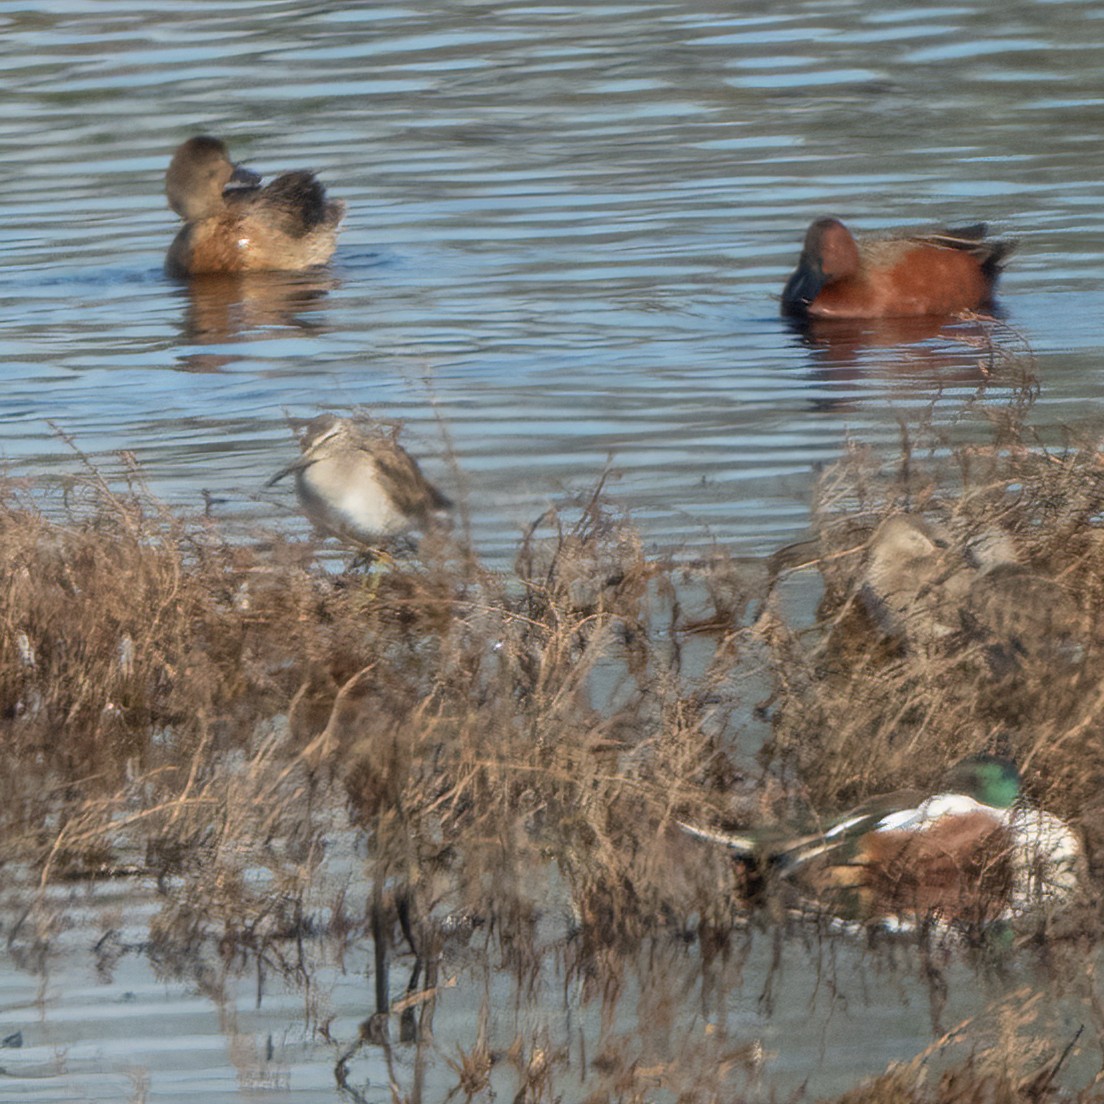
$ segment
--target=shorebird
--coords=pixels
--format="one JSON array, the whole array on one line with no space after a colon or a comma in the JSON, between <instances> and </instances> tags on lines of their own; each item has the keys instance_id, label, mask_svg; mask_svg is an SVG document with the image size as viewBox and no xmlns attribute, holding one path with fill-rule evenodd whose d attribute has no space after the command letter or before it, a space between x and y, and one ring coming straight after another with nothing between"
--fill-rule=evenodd
<instances>
[{"instance_id":1,"label":"shorebird","mask_svg":"<svg viewBox=\"0 0 1104 1104\"><path fill-rule=\"evenodd\" d=\"M300 443L302 455L267 481L267 487L294 472L297 498L306 516L321 531L363 548L372 548L382 541L416 529L423 530L444 518L453 503L425 478L416 461L389 435L362 432L354 423L326 413L310 421Z\"/></svg>"}]
</instances>

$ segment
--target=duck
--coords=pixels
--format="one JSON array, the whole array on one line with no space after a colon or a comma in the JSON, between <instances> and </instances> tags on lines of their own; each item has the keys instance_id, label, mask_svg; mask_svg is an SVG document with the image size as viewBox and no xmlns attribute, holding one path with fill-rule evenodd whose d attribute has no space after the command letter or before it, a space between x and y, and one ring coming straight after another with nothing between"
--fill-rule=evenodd
<instances>
[{"instance_id":1,"label":"duck","mask_svg":"<svg viewBox=\"0 0 1104 1104\"><path fill-rule=\"evenodd\" d=\"M1009 535L999 530L987 530L973 536L966 544L966 558L976 570L960 610L961 627L967 639L982 646L991 674L1000 679L1032 672L1049 679L1052 675L1074 672L1085 656L1084 617L1070 593L1060 583L1030 569Z\"/></svg>"},{"instance_id":2,"label":"duck","mask_svg":"<svg viewBox=\"0 0 1104 1104\"><path fill-rule=\"evenodd\" d=\"M953 925L1013 920L1071 899L1081 882L1084 854L1078 834L1058 817L1023 798L1020 773L1012 761L1002 756L983 754L964 759L949 771L946 789L926 795L912 789L876 797L832 820L827 827L814 833L773 839L756 834L732 834L680 821L680 829L695 837L727 848L733 856L776 879L799 887L803 896L844 919L874 921L905 928L932 921Z\"/></svg>"},{"instance_id":3,"label":"duck","mask_svg":"<svg viewBox=\"0 0 1104 1104\"><path fill-rule=\"evenodd\" d=\"M989 303L1006 259L1015 247L1015 241L988 239L986 223L916 234L856 238L839 219L827 217L815 220L808 228L798 265L785 284L781 302L782 314L799 319L872 319L951 315L980 308Z\"/></svg>"},{"instance_id":4,"label":"duck","mask_svg":"<svg viewBox=\"0 0 1104 1104\"><path fill-rule=\"evenodd\" d=\"M897 513L883 519L871 537L858 587L859 600L879 632L906 651L920 656L978 645L991 675L998 680L1027 672L1074 671L1084 656L1081 610L1062 585L1027 566L1010 534L995 526L983 527L967 535L963 544L957 548L943 526L912 513Z\"/></svg>"},{"instance_id":5,"label":"duck","mask_svg":"<svg viewBox=\"0 0 1104 1104\"><path fill-rule=\"evenodd\" d=\"M300 456L265 482L268 487L294 473L296 494L303 512L319 531L364 549L374 548L380 541L445 522L453 503L424 476L416 460L392 437L377 430L366 432L349 420L326 413L311 419L302 435Z\"/></svg>"},{"instance_id":6,"label":"duck","mask_svg":"<svg viewBox=\"0 0 1104 1104\"><path fill-rule=\"evenodd\" d=\"M859 597L862 605L880 632L906 649L923 654L942 643L957 630L959 605L968 588L972 574L966 564L957 562L950 551L950 542L945 533L920 515L899 512L886 518L878 525L869 541L865 564L859 580Z\"/></svg>"},{"instance_id":7,"label":"duck","mask_svg":"<svg viewBox=\"0 0 1104 1104\"><path fill-rule=\"evenodd\" d=\"M172 278L266 271L300 271L327 263L336 248L338 230L345 213L344 201L328 199L323 184L309 171L284 172L264 187L260 175L232 161L225 142L208 134L191 137L176 149L166 172L165 188L169 206L185 221L168 250L165 269Z\"/></svg>"}]
</instances>

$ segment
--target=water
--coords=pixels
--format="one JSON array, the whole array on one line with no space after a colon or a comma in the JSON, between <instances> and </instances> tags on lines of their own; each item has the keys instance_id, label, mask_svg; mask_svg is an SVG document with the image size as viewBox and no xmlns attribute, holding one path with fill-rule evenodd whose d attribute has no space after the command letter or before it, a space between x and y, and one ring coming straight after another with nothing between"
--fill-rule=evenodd
<instances>
[{"instance_id":1,"label":"water","mask_svg":"<svg viewBox=\"0 0 1104 1104\"><path fill-rule=\"evenodd\" d=\"M331 3L100 0L0 1L0 213L4 451L10 472L52 485L82 465L59 431L110 474L131 451L153 491L175 507L200 510L206 490L227 528L249 536L274 525L305 534L287 489L260 490L295 450L284 418L359 407L406 422L404 441L451 497L467 500L478 550L491 564L509 561L518 532L551 502L589 488L610 465L612 494L636 517L651 548L695 550L718 542L741 553L766 553L803 532L814 468L837 457L848 434L892 453L902 417L955 418L969 398L1001 403L1010 380L983 378L969 330L869 334L864 340L811 346L777 318L777 297L811 218L831 212L863 228L987 220L1020 244L1001 285L1002 342L1031 344L1042 391L1035 422L1092 431L1099 421L1104 193L1098 166L1104 14L1093 2L1039 2L876 5L850 0L807 0L781 9L686 0L578 4L475 2L346 5ZM176 229L161 183L172 148L197 131L226 137L235 157L265 173L310 166L350 209L337 254L327 272L193 292L163 277L160 264ZM225 1068L208 1049L219 1018L207 1011L187 1068ZM924 1045L923 1015L898 1048L906 1057ZM210 1089L199 1072L156 1100ZM826 1065L815 1044L795 1062L803 1075ZM27 1099L63 1099L57 1074ZM70 990L65 1000L99 1024L94 1004ZM848 1068L856 1075L884 1065L881 1052ZM104 1067L121 1068L119 1054L102 1041Z\"/></svg>"},{"instance_id":2,"label":"water","mask_svg":"<svg viewBox=\"0 0 1104 1104\"><path fill-rule=\"evenodd\" d=\"M774 16L692 3L560 6L487 3L356 8L325 4L176 5L56 3L31 12L16 3L0 7L5 72L3 271L6 453L14 473L50 478L75 468L73 455L45 424L50 418L108 468L114 449L134 452L155 492L177 506L198 506L201 488L223 499L222 514L276 522L293 513L286 490L255 500L263 481L294 449L283 416L358 405L407 422L407 442L451 493L469 498L479 550L494 562L551 499L590 485L609 462L620 475L615 493L663 549L719 541L745 551L767 551L802 529L812 465L835 457L846 431L876 443L895 440L897 411L926 403L937 387L951 410L979 384L976 352L945 332L917 347L816 353L777 319L777 296L810 219L829 210L864 227L989 219L1022 243L1001 288L1007 322L1031 341L1045 387L1041 421L1083 420L1098 397L1100 188L1092 163L1101 19L1091 4L1024 4L1004 10L998 27L983 4L874 11L859 3L808 3ZM226 136L236 157L266 172L310 165L350 207L340 249L329 273L300 287L259 285L210 305L164 278L159 267L176 228L162 196L162 173L175 144L200 129Z\"/></svg>"}]
</instances>

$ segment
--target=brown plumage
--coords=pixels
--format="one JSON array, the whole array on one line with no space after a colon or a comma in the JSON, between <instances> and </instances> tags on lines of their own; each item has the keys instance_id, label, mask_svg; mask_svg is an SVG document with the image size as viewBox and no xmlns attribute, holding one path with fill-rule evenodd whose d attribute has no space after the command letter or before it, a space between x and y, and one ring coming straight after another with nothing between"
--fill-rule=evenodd
<instances>
[{"instance_id":1,"label":"brown plumage","mask_svg":"<svg viewBox=\"0 0 1104 1104\"><path fill-rule=\"evenodd\" d=\"M921 517L910 514L895 514L883 521L870 540L866 563L860 582L860 597L867 611L881 630L895 642L921 654L942 643L959 628L960 603L973 575L963 563L947 553L947 540Z\"/></svg>"},{"instance_id":2,"label":"brown plumage","mask_svg":"<svg viewBox=\"0 0 1104 1104\"><path fill-rule=\"evenodd\" d=\"M689 835L727 847L737 859L772 881L795 885L803 899L813 899L839 916L909 923L930 920L981 924L1061 903L1076 890L1084 874L1082 845L1076 833L1056 816L1027 802L1020 793L1020 776L1013 763L1000 757L980 754L957 763L948 775L949 790L924 798L913 790L875 796L809 835L786 836L774 830L730 833L679 822Z\"/></svg>"},{"instance_id":3,"label":"brown plumage","mask_svg":"<svg viewBox=\"0 0 1104 1104\"><path fill-rule=\"evenodd\" d=\"M1084 658L1084 617L1069 592L1056 581L1039 574L1023 563L1010 537L996 530L984 533L969 545L966 552L979 571L969 586L961 612L961 626L969 639L983 646L993 674L1002 677L1031 670L1042 676L1072 669Z\"/></svg>"},{"instance_id":4,"label":"brown plumage","mask_svg":"<svg viewBox=\"0 0 1104 1104\"><path fill-rule=\"evenodd\" d=\"M867 832L857 843L846 863L828 860L811 862L805 872L806 882L820 893L833 894L844 888L856 892L855 911L863 915L882 913L923 917L933 915L979 923L998 918L1012 890L1012 871L1009 857L1013 848L1013 834L987 810L937 819L926 831L890 830Z\"/></svg>"},{"instance_id":5,"label":"brown plumage","mask_svg":"<svg viewBox=\"0 0 1104 1104\"><path fill-rule=\"evenodd\" d=\"M915 235L855 238L841 222L831 217L814 220L807 232L798 266L788 279L782 295L782 313L798 317L851 319L953 314L979 308L989 301L1005 259L1015 246L1013 242L986 239L986 226L982 224Z\"/></svg>"},{"instance_id":6,"label":"brown plumage","mask_svg":"<svg viewBox=\"0 0 1104 1104\"><path fill-rule=\"evenodd\" d=\"M365 547L413 529L424 529L443 518L453 503L426 478L415 460L390 436L362 433L353 423L326 413L310 421L302 440L300 457L267 481L269 486L291 473L295 474L297 496L305 514L321 531Z\"/></svg>"},{"instance_id":7,"label":"brown plumage","mask_svg":"<svg viewBox=\"0 0 1104 1104\"><path fill-rule=\"evenodd\" d=\"M327 262L336 247L337 231L345 211L344 202L327 200L323 185L307 170L282 174L265 187L260 186L260 176L231 162L225 143L211 136L196 136L177 148L166 174L166 193L170 207L186 222L172 243L166 261L167 272L174 276L281 270L300 270Z\"/></svg>"},{"instance_id":8,"label":"brown plumage","mask_svg":"<svg viewBox=\"0 0 1104 1104\"><path fill-rule=\"evenodd\" d=\"M1009 535L994 527L974 534L963 549L950 547L940 530L915 514L896 514L882 522L871 539L859 591L864 607L887 637L914 654L923 655L971 644L980 646L994 675L1003 677L1030 669L1040 673L1073 668L1084 653L1084 619L1075 601L1061 585L1023 564Z\"/></svg>"}]
</instances>

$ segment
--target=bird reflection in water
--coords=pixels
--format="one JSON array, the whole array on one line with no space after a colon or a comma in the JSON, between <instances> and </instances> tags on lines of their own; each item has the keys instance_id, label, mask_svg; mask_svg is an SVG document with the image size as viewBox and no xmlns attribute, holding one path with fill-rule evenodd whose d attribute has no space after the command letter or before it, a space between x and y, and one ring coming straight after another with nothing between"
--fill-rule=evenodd
<instances>
[{"instance_id":1,"label":"bird reflection in water","mask_svg":"<svg viewBox=\"0 0 1104 1104\"><path fill-rule=\"evenodd\" d=\"M788 320L796 340L807 352L806 366L815 380L833 387L874 379L909 380L922 387L957 385L980 387L1001 380L1002 368L1022 346L1022 339L995 316L966 312L956 316L870 319L822 319ZM817 409L838 410L856 406L855 389L845 386L839 397L821 395L816 402Z\"/></svg>"},{"instance_id":2,"label":"bird reflection in water","mask_svg":"<svg viewBox=\"0 0 1104 1104\"><path fill-rule=\"evenodd\" d=\"M180 287L180 294L188 298L181 325L181 343L204 346L225 345L240 341L286 337L289 330L312 336L327 332L327 296L341 283L331 272L314 270L302 272L264 272L194 277ZM178 366L184 370L198 372L218 372L239 359L231 350L214 351L190 350L178 358Z\"/></svg>"}]
</instances>

